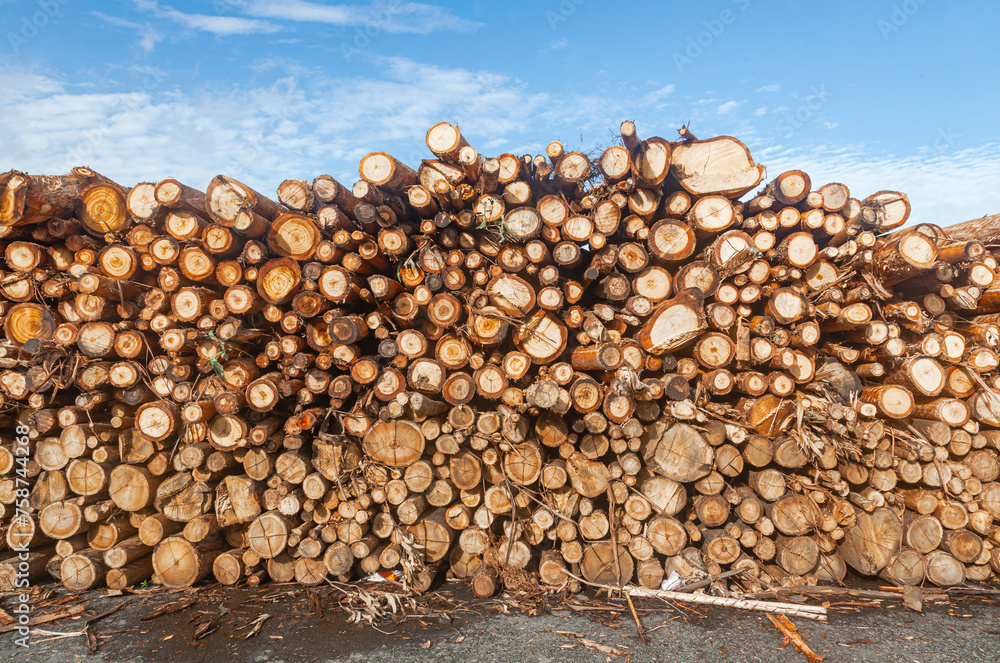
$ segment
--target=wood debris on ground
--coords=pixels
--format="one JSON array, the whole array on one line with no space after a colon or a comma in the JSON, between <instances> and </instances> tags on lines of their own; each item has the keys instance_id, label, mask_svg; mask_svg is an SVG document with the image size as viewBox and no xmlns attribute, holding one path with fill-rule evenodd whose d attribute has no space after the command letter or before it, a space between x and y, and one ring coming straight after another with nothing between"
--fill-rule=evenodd
<instances>
[{"instance_id":1,"label":"wood debris on ground","mask_svg":"<svg viewBox=\"0 0 1000 663\"><path fill-rule=\"evenodd\" d=\"M808 663L819 663L825 659L825 655L819 655L813 652L811 648L805 643L794 624L784 615L776 615L768 614L767 617L782 634L784 637L782 648L790 644L807 659Z\"/></svg>"}]
</instances>

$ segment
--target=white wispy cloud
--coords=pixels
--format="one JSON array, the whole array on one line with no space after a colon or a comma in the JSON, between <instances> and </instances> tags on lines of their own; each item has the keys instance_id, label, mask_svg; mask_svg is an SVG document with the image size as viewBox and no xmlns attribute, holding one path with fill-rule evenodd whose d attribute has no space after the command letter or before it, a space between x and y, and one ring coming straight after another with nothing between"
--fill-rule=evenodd
<instances>
[{"instance_id":1,"label":"white wispy cloud","mask_svg":"<svg viewBox=\"0 0 1000 663\"><path fill-rule=\"evenodd\" d=\"M189 30L211 33L219 37L274 33L293 29L288 23L313 23L365 30L366 39L379 32L394 33L428 34L445 31L471 33L482 27L482 23L459 17L446 8L424 3L395 1L389 2L379 1L366 5L344 4L328 4L306 0L284 0L280 3L263 0L222 0L214 5L219 14L188 13L167 5L161 5L155 0L132 0L135 9L156 19L175 23ZM140 47L149 52L163 39L162 33L147 26L143 27L125 19L100 12L92 13L111 25L140 28ZM282 40L283 43L294 43L298 40Z\"/></svg>"},{"instance_id":2,"label":"white wispy cloud","mask_svg":"<svg viewBox=\"0 0 1000 663\"><path fill-rule=\"evenodd\" d=\"M464 19L455 15L445 8L428 4L412 2L380 2L367 5L326 4L304 0L284 0L279 3L262 0L251 0L237 4L247 15L278 20L327 24L348 27L374 25L387 32L425 34L442 31L473 32L483 25L478 22Z\"/></svg>"},{"instance_id":3,"label":"white wispy cloud","mask_svg":"<svg viewBox=\"0 0 1000 663\"><path fill-rule=\"evenodd\" d=\"M187 13L175 9L169 6L161 6L154 0L133 0L133 5L141 12L148 13L157 18L170 20L188 29L212 33L221 37L240 35L277 32L282 28L276 24L254 18ZM129 21L95 12L94 14L114 25L124 25ZM144 42L148 43L148 38L144 37Z\"/></svg>"},{"instance_id":4,"label":"white wispy cloud","mask_svg":"<svg viewBox=\"0 0 1000 663\"><path fill-rule=\"evenodd\" d=\"M642 103L647 104L654 104L669 96L674 93L676 88L673 84L668 84L657 89L645 95L642 99Z\"/></svg>"},{"instance_id":5,"label":"white wispy cloud","mask_svg":"<svg viewBox=\"0 0 1000 663\"><path fill-rule=\"evenodd\" d=\"M142 49L147 52L151 52L155 49L155 44L163 39L163 35L158 31L150 29L143 32L139 43Z\"/></svg>"},{"instance_id":6,"label":"white wispy cloud","mask_svg":"<svg viewBox=\"0 0 1000 663\"><path fill-rule=\"evenodd\" d=\"M157 42L163 41L163 34L151 26L147 22L142 24L125 19L121 17L109 15L99 11L92 11L91 15L112 26L126 30L140 35L139 45L142 50L148 53L153 51Z\"/></svg>"},{"instance_id":7,"label":"white wispy cloud","mask_svg":"<svg viewBox=\"0 0 1000 663\"><path fill-rule=\"evenodd\" d=\"M271 56L273 57L265 57L255 60L248 65L250 69L256 72L263 72L280 71L287 74L298 75L307 75L315 73L319 73L318 68L308 66L299 61L289 58Z\"/></svg>"},{"instance_id":8,"label":"white wispy cloud","mask_svg":"<svg viewBox=\"0 0 1000 663\"><path fill-rule=\"evenodd\" d=\"M755 91L759 93L766 92L775 92L780 91L781 87L780 84L770 84L757 88Z\"/></svg>"},{"instance_id":9,"label":"white wispy cloud","mask_svg":"<svg viewBox=\"0 0 1000 663\"><path fill-rule=\"evenodd\" d=\"M137 29L142 27L140 24L117 16L109 15L99 11L92 11L90 14L110 25L117 27L131 29Z\"/></svg>"},{"instance_id":10,"label":"white wispy cloud","mask_svg":"<svg viewBox=\"0 0 1000 663\"><path fill-rule=\"evenodd\" d=\"M743 102L739 102L730 100L724 103L719 106L717 110L718 114L726 114L730 113L738 108Z\"/></svg>"},{"instance_id":11,"label":"white wispy cloud","mask_svg":"<svg viewBox=\"0 0 1000 663\"><path fill-rule=\"evenodd\" d=\"M282 29L273 23L257 19L231 16L222 16L199 14L190 14L167 8L157 13L176 22L187 28L200 31L209 32L218 36L226 36L276 32Z\"/></svg>"}]
</instances>

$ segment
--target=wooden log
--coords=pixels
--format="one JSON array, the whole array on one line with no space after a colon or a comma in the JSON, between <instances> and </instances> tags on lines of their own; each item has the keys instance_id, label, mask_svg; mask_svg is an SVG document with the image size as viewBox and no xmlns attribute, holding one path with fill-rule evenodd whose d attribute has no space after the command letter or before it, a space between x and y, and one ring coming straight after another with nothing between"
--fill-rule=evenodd
<instances>
[{"instance_id":1,"label":"wooden log","mask_svg":"<svg viewBox=\"0 0 1000 663\"><path fill-rule=\"evenodd\" d=\"M107 573L106 578L106 583L109 589L114 590L122 590L150 579L153 574L152 556L148 555L119 568L110 568Z\"/></svg>"},{"instance_id":2,"label":"wooden log","mask_svg":"<svg viewBox=\"0 0 1000 663\"><path fill-rule=\"evenodd\" d=\"M417 183L417 173L385 152L373 152L362 158L359 163L359 173L363 180L378 187L382 187L390 191L401 191L403 188Z\"/></svg>"},{"instance_id":3,"label":"wooden log","mask_svg":"<svg viewBox=\"0 0 1000 663\"><path fill-rule=\"evenodd\" d=\"M766 311L769 316L773 318L775 322L781 325L789 325L803 318L808 312L808 302L800 292L791 288L778 288L773 291L767 304Z\"/></svg>"},{"instance_id":4,"label":"wooden log","mask_svg":"<svg viewBox=\"0 0 1000 663\"><path fill-rule=\"evenodd\" d=\"M280 208L277 203L235 179L220 175L213 179L207 187L205 208L213 220L226 227L232 228L250 237L259 237L263 235L269 221L276 216Z\"/></svg>"},{"instance_id":5,"label":"wooden log","mask_svg":"<svg viewBox=\"0 0 1000 663\"><path fill-rule=\"evenodd\" d=\"M798 536L792 537L778 536L775 542L776 550L775 561L785 571L794 575L806 575L814 570L819 561L820 551L814 538L807 536Z\"/></svg>"},{"instance_id":6,"label":"wooden log","mask_svg":"<svg viewBox=\"0 0 1000 663\"><path fill-rule=\"evenodd\" d=\"M424 451L425 441L418 427L411 422L397 421L375 424L365 437L363 445L366 454L375 459L395 467L405 467L414 463Z\"/></svg>"},{"instance_id":7,"label":"wooden log","mask_svg":"<svg viewBox=\"0 0 1000 663\"><path fill-rule=\"evenodd\" d=\"M863 390L860 397L863 402L875 405L880 413L889 418L900 419L908 417L912 412L915 403L911 392L906 388L899 386L884 385L875 387L868 387Z\"/></svg>"},{"instance_id":8,"label":"wooden log","mask_svg":"<svg viewBox=\"0 0 1000 663\"><path fill-rule=\"evenodd\" d=\"M935 397L944 389L946 377L943 369L934 358L922 356L906 358L893 373L888 376L887 382L901 385L912 391L928 397Z\"/></svg>"},{"instance_id":9,"label":"wooden log","mask_svg":"<svg viewBox=\"0 0 1000 663\"><path fill-rule=\"evenodd\" d=\"M125 511L139 511L153 504L156 497L156 492L163 478L154 476L146 468L132 465L119 465L111 472L108 491L111 498L117 506Z\"/></svg>"},{"instance_id":10,"label":"wooden log","mask_svg":"<svg viewBox=\"0 0 1000 663\"><path fill-rule=\"evenodd\" d=\"M160 512L172 520L179 522L188 522L199 516L207 514L213 505L213 489L205 482L196 480L191 472L178 472L164 479L157 488L153 506Z\"/></svg>"},{"instance_id":11,"label":"wooden log","mask_svg":"<svg viewBox=\"0 0 1000 663\"><path fill-rule=\"evenodd\" d=\"M609 584L621 585L630 582L635 570L635 563L624 546L618 546L606 541L592 544L586 548L580 566L581 573L588 582L604 585Z\"/></svg>"},{"instance_id":12,"label":"wooden log","mask_svg":"<svg viewBox=\"0 0 1000 663\"><path fill-rule=\"evenodd\" d=\"M277 192L278 201L290 209L306 212L312 212L316 204L315 194L311 183L301 180L289 180L284 181L278 185Z\"/></svg>"},{"instance_id":13,"label":"wooden log","mask_svg":"<svg viewBox=\"0 0 1000 663\"><path fill-rule=\"evenodd\" d=\"M708 528L718 528L725 524L729 517L730 511L730 505L726 499L719 494L712 494L705 496L697 496L694 500L694 512L700 522Z\"/></svg>"},{"instance_id":14,"label":"wooden log","mask_svg":"<svg viewBox=\"0 0 1000 663\"><path fill-rule=\"evenodd\" d=\"M663 260L674 262L683 260L689 257L694 253L696 246L696 240L694 232L691 227L684 223L670 219L665 219L658 222L651 228L647 239L649 253Z\"/></svg>"},{"instance_id":15,"label":"wooden log","mask_svg":"<svg viewBox=\"0 0 1000 663\"><path fill-rule=\"evenodd\" d=\"M119 186L109 181L92 183L80 190L77 212L82 228L87 232L96 236L102 236L106 233L124 230L132 220L129 214L124 192Z\"/></svg>"},{"instance_id":16,"label":"wooden log","mask_svg":"<svg viewBox=\"0 0 1000 663\"><path fill-rule=\"evenodd\" d=\"M788 206L794 205L804 200L811 190L811 180L807 174L800 170L792 170L781 173L768 186L768 190L780 204Z\"/></svg>"},{"instance_id":17,"label":"wooden log","mask_svg":"<svg viewBox=\"0 0 1000 663\"><path fill-rule=\"evenodd\" d=\"M179 532L183 529L183 524L171 520L162 514L152 514L142 520L138 530L138 536L142 543L147 546L152 547L170 535Z\"/></svg>"},{"instance_id":18,"label":"wooden log","mask_svg":"<svg viewBox=\"0 0 1000 663\"><path fill-rule=\"evenodd\" d=\"M154 546L146 545L138 535L117 542L114 546L104 551L103 561L109 569L120 569L133 561L146 556L152 552Z\"/></svg>"},{"instance_id":19,"label":"wooden log","mask_svg":"<svg viewBox=\"0 0 1000 663\"><path fill-rule=\"evenodd\" d=\"M900 192L890 191L881 191L866 198L862 203L862 208L874 212L875 221L880 230L889 230L903 225L909 217L910 211L910 204L906 195Z\"/></svg>"},{"instance_id":20,"label":"wooden log","mask_svg":"<svg viewBox=\"0 0 1000 663\"><path fill-rule=\"evenodd\" d=\"M907 231L881 243L877 246L874 258L877 266L877 274L883 285L890 286L931 268L938 254L937 246L932 239L917 231Z\"/></svg>"},{"instance_id":21,"label":"wooden log","mask_svg":"<svg viewBox=\"0 0 1000 663\"><path fill-rule=\"evenodd\" d=\"M447 525L445 509L439 508L429 514L419 522L409 527L408 530L416 542L422 546L422 556L426 562L437 562L443 559L447 554L452 542L453 532Z\"/></svg>"},{"instance_id":22,"label":"wooden log","mask_svg":"<svg viewBox=\"0 0 1000 663\"><path fill-rule=\"evenodd\" d=\"M671 163L671 150L670 143L660 137L653 137L640 143L632 152L632 170L635 176L642 184L652 187L658 187L667 176Z\"/></svg>"},{"instance_id":23,"label":"wooden log","mask_svg":"<svg viewBox=\"0 0 1000 663\"><path fill-rule=\"evenodd\" d=\"M11 591L24 588L18 586L18 582L31 582L41 579L47 571L47 565L51 559L59 558L52 547L36 547L35 550L19 553L13 557L0 561L0 588L4 591Z\"/></svg>"},{"instance_id":24,"label":"wooden log","mask_svg":"<svg viewBox=\"0 0 1000 663\"><path fill-rule=\"evenodd\" d=\"M92 549L87 549L67 556L63 559L60 568L60 577L63 584L66 588L75 591L85 591L100 585L105 580L108 570L103 560L103 552Z\"/></svg>"},{"instance_id":25,"label":"wooden log","mask_svg":"<svg viewBox=\"0 0 1000 663\"><path fill-rule=\"evenodd\" d=\"M856 514L857 523L847 530L839 551L847 564L862 575L873 575L885 567L898 549L902 540L902 524L898 516L888 508L879 508L870 513L862 511Z\"/></svg>"},{"instance_id":26,"label":"wooden log","mask_svg":"<svg viewBox=\"0 0 1000 663\"><path fill-rule=\"evenodd\" d=\"M315 253L321 239L320 230L308 216L294 213L285 213L280 215L271 223L266 236L268 247L276 254L299 261L309 260Z\"/></svg>"},{"instance_id":27,"label":"wooden log","mask_svg":"<svg viewBox=\"0 0 1000 663\"><path fill-rule=\"evenodd\" d=\"M661 355L684 347L695 341L707 327L703 306L703 297L695 290L685 290L672 299L662 303L655 309L636 337L644 350L654 355Z\"/></svg>"},{"instance_id":28,"label":"wooden log","mask_svg":"<svg viewBox=\"0 0 1000 663\"><path fill-rule=\"evenodd\" d=\"M644 446L644 458L651 469L659 474L675 481L686 482L695 481L707 475L711 470L714 452L697 430L686 424L674 424L673 426L657 423L647 428L642 438Z\"/></svg>"},{"instance_id":29,"label":"wooden log","mask_svg":"<svg viewBox=\"0 0 1000 663\"><path fill-rule=\"evenodd\" d=\"M181 536L169 536L157 544L152 555L152 566L159 583L167 587L180 588L189 587L212 572L214 561L224 550L225 542L214 538L194 544Z\"/></svg>"},{"instance_id":30,"label":"wooden log","mask_svg":"<svg viewBox=\"0 0 1000 663\"><path fill-rule=\"evenodd\" d=\"M136 528L125 518L120 516L116 518L113 517L104 522L96 522L88 529L88 544L95 549L105 551L110 549L136 533Z\"/></svg>"},{"instance_id":31,"label":"wooden log","mask_svg":"<svg viewBox=\"0 0 1000 663\"><path fill-rule=\"evenodd\" d=\"M685 141L674 146L671 157L671 169L679 184L690 194L697 195L719 194L732 198L738 198L759 184L763 175L763 166L755 165L746 147L737 139L726 136L704 140Z\"/></svg>"},{"instance_id":32,"label":"wooden log","mask_svg":"<svg viewBox=\"0 0 1000 663\"><path fill-rule=\"evenodd\" d=\"M28 175L22 172L12 170L0 175L0 198L3 202L0 212L0 225L11 226L35 224L51 218L68 219L74 214L81 187L91 180L101 177L86 169L81 169L87 173L75 171L66 176Z\"/></svg>"},{"instance_id":33,"label":"wooden log","mask_svg":"<svg viewBox=\"0 0 1000 663\"><path fill-rule=\"evenodd\" d=\"M57 326L51 312L46 308L36 304L26 303L20 303L11 307L4 319L4 337L17 344L22 345L33 339L45 340L51 338Z\"/></svg>"},{"instance_id":34,"label":"wooden log","mask_svg":"<svg viewBox=\"0 0 1000 663\"><path fill-rule=\"evenodd\" d=\"M955 559L965 564L972 564L981 556L983 549L983 541L974 533L964 529L953 529L945 532L942 542L942 549L948 551Z\"/></svg>"},{"instance_id":35,"label":"wooden log","mask_svg":"<svg viewBox=\"0 0 1000 663\"><path fill-rule=\"evenodd\" d=\"M258 293L263 300L274 305L280 305L289 302L298 291L300 284L301 272L297 262L289 258L278 258L265 263L259 268L257 278L255 279Z\"/></svg>"},{"instance_id":36,"label":"wooden log","mask_svg":"<svg viewBox=\"0 0 1000 663\"><path fill-rule=\"evenodd\" d=\"M515 330L513 340L519 350L531 358L532 362L536 364L549 363L562 353L566 346L568 338L568 331L565 325L548 311L539 310Z\"/></svg>"},{"instance_id":37,"label":"wooden log","mask_svg":"<svg viewBox=\"0 0 1000 663\"><path fill-rule=\"evenodd\" d=\"M600 462L587 459L583 454L577 452L569 456L566 460L566 470L573 487L576 492L585 497L592 498L599 496L606 491L610 477L607 466Z\"/></svg>"},{"instance_id":38,"label":"wooden log","mask_svg":"<svg viewBox=\"0 0 1000 663\"><path fill-rule=\"evenodd\" d=\"M925 559L926 579L940 587L945 588L961 585L965 582L966 576L965 566L945 551L937 550L926 555Z\"/></svg>"},{"instance_id":39,"label":"wooden log","mask_svg":"<svg viewBox=\"0 0 1000 663\"><path fill-rule=\"evenodd\" d=\"M89 529L89 525L84 518L82 504L76 500L54 502L44 507L38 515L38 526L45 535L53 539L67 539Z\"/></svg>"},{"instance_id":40,"label":"wooden log","mask_svg":"<svg viewBox=\"0 0 1000 663\"><path fill-rule=\"evenodd\" d=\"M480 598L487 598L493 596L496 592L499 586L499 581L496 571L486 564L481 564L472 578L472 588L475 595Z\"/></svg>"}]
</instances>

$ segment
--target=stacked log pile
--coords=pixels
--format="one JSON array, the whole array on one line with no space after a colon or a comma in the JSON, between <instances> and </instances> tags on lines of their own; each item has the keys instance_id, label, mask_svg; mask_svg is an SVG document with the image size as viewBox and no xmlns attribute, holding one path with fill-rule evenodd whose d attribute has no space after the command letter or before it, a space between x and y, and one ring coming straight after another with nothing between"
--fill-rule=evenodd
<instances>
[{"instance_id":1,"label":"stacked log pile","mask_svg":"<svg viewBox=\"0 0 1000 663\"><path fill-rule=\"evenodd\" d=\"M4 548L29 554L0 562L0 585L52 575L73 589L151 582L179 588L212 577L224 584L296 581L307 584L396 570L420 590L444 569L488 595L502 582L564 586L570 579L659 587L665 575L701 576L739 569L742 588L843 580L848 569L906 584L958 585L1000 572L1000 372L1000 284L987 230L966 224L953 231L925 224L903 229L911 208L905 194L885 190L860 200L839 182L816 187L803 171L784 172L760 190L764 170L735 138L641 139L625 121L620 142L594 158L552 142L542 155L482 157L450 123L436 124L425 137L433 156L415 170L382 151L364 156L353 188L326 176L281 182L275 200L223 174L202 191L172 179L125 188L85 167L58 178L10 172L0 176L0 243L7 266L0 275L2 429L0 503Z\"/></svg>"}]
</instances>

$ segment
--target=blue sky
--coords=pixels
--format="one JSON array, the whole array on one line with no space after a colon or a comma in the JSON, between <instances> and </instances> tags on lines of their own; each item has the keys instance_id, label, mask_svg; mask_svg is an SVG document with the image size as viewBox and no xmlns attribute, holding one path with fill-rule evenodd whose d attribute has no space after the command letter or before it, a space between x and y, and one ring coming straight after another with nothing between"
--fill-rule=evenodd
<instances>
[{"instance_id":1,"label":"blue sky","mask_svg":"<svg viewBox=\"0 0 1000 663\"><path fill-rule=\"evenodd\" d=\"M1000 211L1000 135L994 109L1000 106L1000 3L931 0L814 2L715 0L704 2L600 2L593 0L338 3L328 0L161 2L154 0L0 0L0 170L58 173L84 163L127 185L172 176L200 188L221 171L271 193L282 179L329 173L350 185L357 177L357 158L372 150L386 150L414 166L429 155L422 141L427 127L440 120L458 122L471 143L484 154L539 153L554 138L573 149L596 150L613 143L621 120L634 119L642 136L673 137L684 122L700 137L730 133L744 141L772 177L789 168L806 169L816 185L841 180L860 198L883 188L907 191L914 205L913 220L945 224Z\"/></svg>"}]
</instances>

